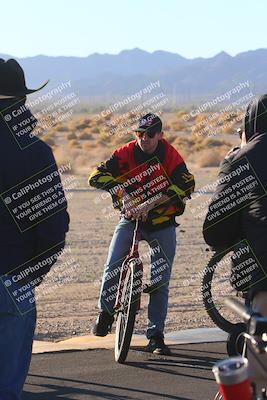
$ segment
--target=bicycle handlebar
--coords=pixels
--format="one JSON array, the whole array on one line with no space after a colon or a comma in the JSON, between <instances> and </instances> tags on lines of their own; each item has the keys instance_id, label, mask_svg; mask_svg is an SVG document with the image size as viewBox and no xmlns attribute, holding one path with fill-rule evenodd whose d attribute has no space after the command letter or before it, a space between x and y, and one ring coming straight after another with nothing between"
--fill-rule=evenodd
<instances>
[{"instance_id":1,"label":"bicycle handlebar","mask_svg":"<svg viewBox=\"0 0 267 400\"><path fill-rule=\"evenodd\" d=\"M224 301L227 306L238 315L246 322L248 322L251 318L253 314L248 307L245 306L235 299L230 298L226 298L225 301Z\"/></svg>"},{"instance_id":2,"label":"bicycle handlebar","mask_svg":"<svg viewBox=\"0 0 267 400\"><path fill-rule=\"evenodd\" d=\"M267 333L267 317L263 317L260 313L255 312L246 306L245 306L238 301L238 300L230 298L226 298L225 300L225 304L230 308L238 315L243 319L243 321L247 323L247 331L249 335L256 336L260 336L265 333Z\"/></svg>"}]
</instances>

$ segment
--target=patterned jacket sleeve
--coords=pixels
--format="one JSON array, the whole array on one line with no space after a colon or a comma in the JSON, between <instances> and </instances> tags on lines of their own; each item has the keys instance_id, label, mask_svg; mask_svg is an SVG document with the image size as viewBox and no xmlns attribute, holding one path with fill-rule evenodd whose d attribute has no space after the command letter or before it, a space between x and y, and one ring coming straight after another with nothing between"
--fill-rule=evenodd
<instances>
[{"instance_id":1,"label":"patterned jacket sleeve","mask_svg":"<svg viewBox=\"0 0 267 400\"><path fill-rule=\"evenodd\" d=\"M118 185L116 178L120 175L119 164L119 159L115 151L111 157L111 158L104 162L101 162L99 166L94 170L92 172L89 177L88 182L89 185L96 188L108 191Z\"/></svg>"},{"instance_id":2,"label":"patterned jacket sleeve","mask_svg":"<svg viewBox=\"0 0 267 400\"><path fill-rule=\"evenodd\" d=\"M187 168L185 163L183 163L178 166L174 171L171 177L172 184L170 186L167 192L168 195L177 201L178 201L182 200L186 198L190 199L195 187L195 184L194 175L189 172Z\"/></svg>"},{"instance_id":3,"label":"patterned jacket sleeve","mask_svg":"<svg viewBox=\"0 0 267 400\"><path fill-rule=\"evenodd\" d=\"M182 201L186 198L190 198L194 190L195 186L195 182L193 174L189 172L185 163L183 159L176 149L173 148L171 155L171 167L169 175L170 180L171 184L167 191L168 196L172 198L174 202L178 203Z\"/></svg>"}]
</instances>

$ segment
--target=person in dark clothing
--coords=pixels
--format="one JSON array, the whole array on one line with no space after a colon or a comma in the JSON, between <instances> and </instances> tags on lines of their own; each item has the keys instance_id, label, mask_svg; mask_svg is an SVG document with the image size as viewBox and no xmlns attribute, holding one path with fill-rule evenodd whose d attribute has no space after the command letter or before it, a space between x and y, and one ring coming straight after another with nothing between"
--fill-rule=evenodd
<instances>
[{"instance_id":1,"label":"person in dark clothing","mask_svg":"<svg viewBox=\"0 0 267 400\"><path fill-rule=\"evenodd\" d=\"M1 276L0 287L0 357L2 367L0 373L0 400L21 400L22 389L30 366L32 345L36 321L36 313L34 293L34 288L40 284L63 250L69 222L66 199L63 192L60 175L51 148L36 136L37 121L25 104L27 95L36 91L27 89L25 82L24 73L18 62L12 59L5 61L0 58L0 134L1 138L0 157L0 269Z\"/></svg>"},{"instance_id":2,"label":"person in dark clothing","mask_svg":"<svg viewBox=\"0 0 267 400\"><path fill-rule=\"evenodd\" d=\"M220 169L217 188L212 198L203 227L203 233L206 243L215 249L224 249L234 246L235 252L234 257L236 261L238 250L242 257L242 261L237 269L244 278L249 270L249 277L247 286L254 310L267 316L267 190L267 170L266 165L267 143L267 95L262 95L251 102L247 108L244 120L244 131L242 135L242 140L247 143L238 150L228 159L224 160ZM260 376L255 365L251 359L251 368L254 372L254 377L259 384L261 378L266 381L266 377ZM252 260L253 264L249 265L249 260ZM246 283L247 276L242 282ZM267 364L266 359L263 363Z\"/></svg>"},{"instance_id":3,"label":"person in dark clothing","mask_svg":"<svg viewBox=\"0 0 267 400\"><path fill-rule=\"evenodd\" d=\"M159 117L150 113L139 119L139 127L135 129L136 139L117 149L109 160L100 164L92 173L89 178L89 184L94 187L108 191L112 196L114 207L124 212L115 230L110 246L104 273L99 302L100 313L93 331L96 336L106 336L110 330L113 322L114 306L122 262L128 253L131 245L135 224L133 219L140 219L140 225L141 239L148 241L151 252L151 282L155 289L150 291L150 299L148 309L148 322L147 337L149 341L146 351L156 354L170 354L170 349L164 344L164 326L167 313L169 283L176 247L176 226L175 217L182 214L185 208L185 198L188 198L194 189L194 176L188 172L185 162L178 151L163 138L162 123Z\"/></svg>"}]
</instances>

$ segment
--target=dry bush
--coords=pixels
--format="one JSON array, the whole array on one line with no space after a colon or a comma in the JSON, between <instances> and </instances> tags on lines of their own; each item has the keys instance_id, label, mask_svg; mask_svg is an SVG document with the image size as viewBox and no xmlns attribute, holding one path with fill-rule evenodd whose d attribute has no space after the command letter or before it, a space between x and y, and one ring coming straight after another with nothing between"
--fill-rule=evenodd
<instances>
[{"instance_id":1,"label":"dry bush","mask_svg":"<svg viewBox=\"0 0 267 400\"><path fill-rule=\"evenodd\" d=\"M166 138L167 141L172 144L177 138L177 134L169 133L167 134L166 135L165 133L164 138Z\"/></svg>"},{"instance_id":2,"label":"dry bush","mask_svg":"<svg viewBox=\"0 0 267 400\"><path fill-rule=\"evenodd\" d=\"M164 127L163 131L165 132L166 131L170 131L171 129L171 125L168 123L164 123L163 129Z\"/></svg>"},{"instance_id":3,"label":"dry bush","mask_svg":"<svg viewBox=\"0 0 267 400\"><path fill-rule=\"evenodd\" d=\"M92 134L91 134L87 131L82 132L79 136L79 139L82 140L91 140L93 139Z\"/></svg>"},{"instance_id":4,"label":"dry bush","mask_svg":"<svg viewBox=\"0 0 267 400\"><path fill-rule=\"evenodd\" d=\"M64 124L61 122L59 122L55 124L54 129L58 132L65 131L69 131L69 124Z\"/></svg>"},{"instance_id":5,"label":"dry bush","mask_svg":"<svg viewBox=\"0 0 267 400\"><path fill-rule=\"evenodd\" d=\"M187 116L187 114L186 110L181 110L177 112L177 115L178 119L183 119L186 114Z\"/></svg>"},{"instance_id":6,"label":"dry bush","mask_svg":"<svg viewBox=\"0 0 267 400\"><path fill-rule=\"evenodd\" d=\"M193 135L194 135L200 131L204 128L204 126L198 125L193 125L191 129Z\"/></svg>"},{"instance_id":7,"label":"dry bush","mask_svg":"<svg viewBox=\"0 0 267 400\"><path fill-rule=\"evenodd\" d=\"M73 132L71 134L70 132L67 136L67 138L68 140L77 139L77 135Z\"/></svg>"},{"instance_id":8,"label":"dry bush","mask_svg":"<svg viewBox=\"0 0 267 400\"><path fill-rule=\"evenodd\" d=\"M73 121L75 128L75 129L80 130L86 129L86 128L90 127L91 123L91 120L88 118L80 118L80 119Z\"/></svg>"},{"instance_id":9,"label":"dry bush","mask_svg":"<svg viewBox=\"0 0 267 400\"><path fill-rule=\"evenodd\" d=\"M122 133L124 132L118 132L118 133L113 135L112 138L112 144L119 145L121 145L131 141L134 139L134 134L130 132Z\"/></svg>"},{"instance_id":10,"label":"dry bush","mask_svg":"<svg viewBox=\"0 0 267 400\"><path fill-rule=\"evenodd\" d=\"M220 147L224 146L231 147L231 143L228 142L224 140L220 140L212 138L205 138L203 141L203 145L206 147L212 148L215 147Z\"/></svg>"},{"instance_id":11,"label":"dry bush","mask_svg":"<svg viewBox=\"0 0 267 400\"><path fill-rule=\"evenodd\" d=\"M192 139L184 137L179 137L175 139L175 141L171 144L185 157L186 157L193 152L194 146L194 142Z\"/></svg>"},{"instance_id":12,"label":"dry bush","mask_svg":"<svg viewBox=\"0 0 267 400\"><path fill-rule=\"evenodd\" d=\"M112 119L114 117L112 113L109 113L107 114L103 117L104 121L108 121Z\"/></svg>"},{"instance_id":13,"label":"dry bush","mask_svg":"<svg viewBox=\"0 0 267 400\"><path fill-rule=\"evenodd\" d=\"M209 115L205 113L200 113L195 119L195 121L191 129L192 129L192 133L194 134L208 127L210 128L211 130L213 125L216 126L216 121L215 123L214 119L212 123L208 118Z\"/></svg>"},{"instance_id":14,"label":"dry bush","mask_svg":"<svg viewBox=\"0 0 267 400\"><path fill-rule=\"evenodd\" d=\"M202 151L196 156L196 154L194 158L199 167L218 167L223 159L224 159L226 153L225 151L221 151L217 149L206 149Z\"/></svg>"},{"instance_id":15,"label":"dry bush","mask_svg":"<svg viewBox=\"0 0 267 400\"><path fill-rule=\"evenodd\" d=\"M55 146L55 142L53 138L47 135L46 134L43 138L42 136L42 140L46 143L51 146Z\"/></svg>"},{"instance_id":16,"label":"dry bush","mask_svg":"<svg viewBox=\"0 0 267 400\"><path fill-rule=\"evenodd\" d=\"M100 129L96 126L94 128L93 126L90 130L91 133L100 133Z\"/></svg>"},{"instance_id":17,"label":"dry bush","mask_svg":"<svg viewBox=\"0 0 267 400\"><path fill-rule=\"evenodd\" d=\"M95 144L96 148L98 146L102 147L106 147L107 145L108 144L106 139L99 136L100 137L96 140Z\"/></svg>"},{"instance_id":18,"label":"dry bush","mask_svg":"<svg viewBox=\"0 0 267 400\"><path fill-rule=\"evenodd\" d=\"M179 121L176 120L170 123L171 125L171 129L175 131L182 131L186 129L186 124L185 122L181 120Z\"/></svg>"},{"instance_id":19,"label":"dry bush","mask_svg":"<svg viewBox=\"0 0 267 400\"><path fill-rule=\"evenodd\" d=\"M223 133L226 134L231 134L235 133L235 131L234 124L230 125L227 124L224 128L223 126Z\"/></svg>"},{"instance_id":20,"label":"dry bush","mask_svg":"<svg viewBox=\"0 0 267 400\"><path fill-rule=\"evenodd\" d=\"M213 148L218 147L216 148L227 147L231 148L231 143L228 142L224 140L222 140L206 137L201 136L197 136L194 140L194 150L198 152L204 150L208 148Z\"/></svg>"},{"instance_id":21,"label":"dry bush","mask_svg":"<svg viewBox=\"0 0 267 400\"><path fill-rule=\"evenodd\" d=\"M185 148L185 147L193 149L195 143L193 139L194 138L186 137L176 137L176 138L173 145L177 147L181 147Z\"/></svg>"},{"instance_id":22,"label":"dry bush","mask_svg":"<svg viewBox=\"0 0 267 400\"><path fill-rule=\"evenodd\" d=\"M57 128L56 130L55 126L52 127L51 126L48 130L47 134L51 136L52 138L52 136L56 136L57 132Z\"/></svg>"},{"instance_id":23,"label":"dry bush","mask_svg":"<svg viewBox=\"0 0 267 400\"><path fill-rule=\"evenodd\" d=\"M69 147L72 148L81 148L81 146L78 140L74 139L73 139L69 141Z\"/></svg>"},{"instance_id":24,"label":"dry bush","mask_svg":"<svg viewBox=\"0 0 267 400\"><path fill-rule=\"evenodd\" d=\"M202 122L207 120L209 116L209 114L204 112L199 114L198 114L195 120L195 124L200 124Z\"/></svg>"}]
</instances>

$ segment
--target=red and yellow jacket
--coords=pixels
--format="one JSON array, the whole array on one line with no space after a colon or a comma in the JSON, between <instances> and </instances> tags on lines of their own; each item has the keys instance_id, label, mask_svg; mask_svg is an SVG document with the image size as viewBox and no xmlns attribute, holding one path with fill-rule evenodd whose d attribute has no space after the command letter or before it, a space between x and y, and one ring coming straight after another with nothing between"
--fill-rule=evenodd
<instances>
[{"instance_id":1,"label":"red and yellow jacket","mask_svg":"<svg viewBox=\"0 0 267 400\"><path fill-rule=\"evenodd\" d=\"M193 175L188 171L185 163L182 157L175 148L164 139L160 140L156 150L152 155L144 153L138 145L136 139L130 142L117 149L113 154L110 159L102 163L93 171L89 177L89 184L94 187L107 191L111 194L115 208L121 209L121 202L118 196L118 189L123 188L135 199L137 204L149 200L156 200L156 196L160 194L167 194L170 200L158 205L148 213L148 219L143 225L148 229L159 229L175 223L175 216L180 215L184 212L185 206L185 199L189 198L194 189L195 184Z\"/></svg>"}]
</instances>

